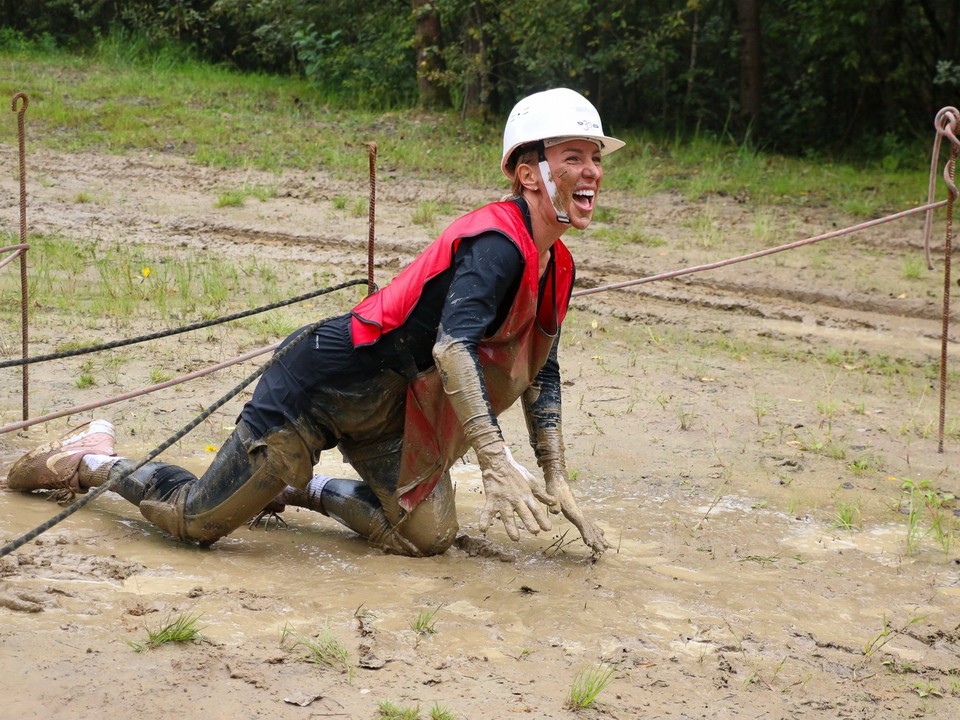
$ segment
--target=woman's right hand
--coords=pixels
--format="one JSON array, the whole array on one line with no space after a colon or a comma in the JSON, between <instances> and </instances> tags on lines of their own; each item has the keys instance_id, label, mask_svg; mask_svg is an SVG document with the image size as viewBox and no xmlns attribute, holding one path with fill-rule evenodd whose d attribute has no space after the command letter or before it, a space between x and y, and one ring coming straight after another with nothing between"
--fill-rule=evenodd
<instances>
[{"instance_id":1,"label":"woman's right hand","mask_svg":"<svg viewBox=\"0 0 960 720\"><path fill-rule=\"evenodd\" d=\"M540 530L549 531L552 527L545 506L555 505L555 500L548 496L532 473L515 461L505 443L497 442L486 446L477 451L486 498L485 504L480 516L480 530L485 533L498 517L502 521L508 536L516 542L520 539L515 517L519 517L525 529L536 535Z\"/></svg>"}]
</instances>

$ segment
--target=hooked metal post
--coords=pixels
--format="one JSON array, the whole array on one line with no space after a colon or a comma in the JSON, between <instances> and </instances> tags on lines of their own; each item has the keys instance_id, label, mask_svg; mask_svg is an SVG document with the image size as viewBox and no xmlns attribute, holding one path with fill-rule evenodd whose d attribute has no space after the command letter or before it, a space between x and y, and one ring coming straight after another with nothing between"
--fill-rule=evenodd
<instances>
[{"instance_id":1,"label":"hooked metal post","mask_svg":"<svg viewBox=\"0 0 960 720\"><path fill-rule=\"evenodd\" d=\"M943 306L942 316L939 403L938 453L943 454L947 379L948 341L950 306L953 217L953 206L959 192L954 180L957 155L960 144L956 134L956 130L960 113L954 107L945 107L938 112L934 122L938 139L944 137L949 140L951 148L950 156L944 168L943 176L948 188L948 197L946 207L946 225L944 251ZM936 164L938 144L935 144L933 162Z\"/></svg>"},{"instance_id":2,"label":"hooked metal post","mask_svg":"<svg viewBox=\"0 0 960 720\"><path fill-rule=\"evenodd\" d=\"M13 96L11 106L12 111L18 113L18 138L19 150L20 230L19 239L21 245L26 245L27 230L26 209L26 173L25 150L25 129L24 116L30 101L24 92L18 92ZM20 251L21 299L21 320L22 355L25 361L28 355L29 331L28 327L27 260L27 246ZM24 363L22 370L22 419L27 420L29 416L29 367ZM18 109L18 100L22 103Z\"/></svg>"}]
</instances>

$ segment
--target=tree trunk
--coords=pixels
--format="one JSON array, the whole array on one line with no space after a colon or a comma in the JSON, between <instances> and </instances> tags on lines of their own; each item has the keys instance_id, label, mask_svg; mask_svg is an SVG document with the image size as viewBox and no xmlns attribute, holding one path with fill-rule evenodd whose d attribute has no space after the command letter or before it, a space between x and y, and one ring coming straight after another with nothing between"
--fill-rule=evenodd
<instances>
[{"instance_id":1,"label":"tree trunk","mask_svg":"<svg viewBox=\"0 0 960 720\"><path fill-rule=\"evenodd\" d=\"M417 66L416 71L420 106L427 109L436 109L449 107L449 95L443 82L444 65L441 53L441 27L439 15L431 0L412 0L412 8L415 24L415 34L414 39Z\"/></svg>"},{"instance_id":2,"label":"tree trunk","mask_svg":"<svg viewBox=\"0 0 960 720\"><path fill-rule=\"evenodd\" d=\"M695 88L695 77L697 70L697 53L699 42L699 13L698 9L694 8L693 13L693 23L691 31L691 40L689 58L688 72L686 92L684 100L684 107L685 111L689 111Z\"/></svg>"},{"instance_id":3,"label":"tree trunk","mask_svg":"<svg viewBox=\"0 0 960 720\"><path fill-rule=\"evenodd\" d=\"M461 117L480 116L484 113L488 91L486 84L485 38L483 32L483 15L481 3L472 3L467 12L465 29L462 41L466 69L461 80L462 86Z\"/></svg>"},{"instance_id":4,"label":"tree trunk","mask_svg":"<svg viewBox=\"0 0 960 720\"><path fill-rule=\"evenodd\" d=\"M741 115L745 122L756 130L760 119L762 94L762 75L761 34L759 9L757 0L737 0L736 4L739 30L742 40L740 64L740 95Z\"/></svg>"}]
</instances>

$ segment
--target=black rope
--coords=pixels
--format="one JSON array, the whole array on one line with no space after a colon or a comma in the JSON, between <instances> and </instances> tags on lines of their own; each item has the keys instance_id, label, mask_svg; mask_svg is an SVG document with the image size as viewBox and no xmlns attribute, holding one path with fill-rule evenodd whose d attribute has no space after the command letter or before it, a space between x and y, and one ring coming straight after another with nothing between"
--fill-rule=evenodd
<instances>
[{"instance_id":1,"label":"black rope","mask_svg":"<svg viewBox=\"0 0 960 720\"><path fill-rule=\"evenodd\" d=\"M177 328L157 332L132 338L108 342L104 344L44 355L0 361L0 369L65 358L116 348L171 336L239 319L299 302L359 284L367 284L367 279L357 279L311 292L293 298L257 308Z\"/></svg>"},{"instance_id":2,"label":"black rope","mask_svg":"<svg viewBox=\"0 0 960 720\"><path fill-rule=\"evenodd\" d=\"M325 318L305 328L285 346L279 350L265 363L226 394L198 415L180 430L142 458L132 469L93 489L83 497L77 500L58 514L30 531L4 545L0 550L0 558L9 554L53 527L105 492L153 459L182 438L235 396L317 328L333 318Z\"/></svg>"}]
</instances>

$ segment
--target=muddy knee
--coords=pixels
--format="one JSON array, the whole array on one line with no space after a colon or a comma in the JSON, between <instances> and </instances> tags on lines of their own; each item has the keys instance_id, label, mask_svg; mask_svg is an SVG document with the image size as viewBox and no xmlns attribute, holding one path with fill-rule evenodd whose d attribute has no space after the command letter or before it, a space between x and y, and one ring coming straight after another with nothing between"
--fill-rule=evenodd
<instances>
[{"instance_id":1,"label":"muddy knee","mask_svg":"<svg viewBox=\"0 0 960 720\"><path fill-rule=\"evenodd\" d=\"M181 540L210 544L242 525L269 503L288 484L302 486L310 478L313 462L312 453L297 433L288 427L269 432L262 438L255 438L242 420L220 450L208 469L200 479L182 484L172 493L162 498L145 497L140 504L141 513L154 524Z\"/></svg>"},{"instance_id":2,"label":"muddy knee","mask_svg":"<svg viewBox=\"0 0 960 720\"><path fill-rule=\"evenodd\" d=\"M432 493L411 511L405 512L396 524L391 527L391 533L382 540L392 539L401 542L408 550L405 554L423 557L443 554L454 542L459 528L457 520L454 496L449 480L446 478L436 485ZM370 541L375 544L373 536ZM389 547L385 549L396 551Z\"/></svg>"}]
</instances>

